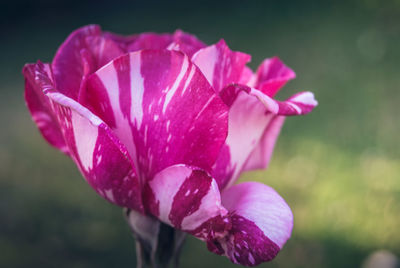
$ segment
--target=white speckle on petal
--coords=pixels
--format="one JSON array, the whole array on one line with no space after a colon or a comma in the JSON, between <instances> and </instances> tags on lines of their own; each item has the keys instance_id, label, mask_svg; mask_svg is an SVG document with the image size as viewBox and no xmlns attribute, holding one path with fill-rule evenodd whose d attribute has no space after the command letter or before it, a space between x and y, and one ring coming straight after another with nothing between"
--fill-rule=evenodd
<instances>
[{"instance_id":1,"label":"white speckle on petal","mask_svg":"<svg viewBox=\"0 0 400 268\"><path fill-rule=\"evenodd\" d=\"M250 263L254 265L255 264L255 260L252 254L249 252L248 255L248 259Z\"/></svg>"},{"instance_id":2,"label":"white speckle on petal","mask_svg":"<svg viewBox=\"0 0 400 268\"><path fill-rule=\"evenodd\" d=\"M183 89L181 93L181 96L183 96L191 81L195 72L196 68L193 64L190 70L190 72L187 79L186 79Z\"/></svg>"},{"instance_id":3,"label":"white speckle on petal","mask_svg":"<svg viewBox=\"0 0 400 268\"><path fill-rule=\"evenodd\" d=\"M147 139L148 129L148 125L145 125L144 132L144 144L147 144Z\"/></svg>"},{"instance_id":4,"label":"white speckle on petal","mask_svg":"<svg viewBox=\"0 0 400 268\"><path fill-rule=\"evenodd\" d=\"M112 202L116 202L115 201L112 189L108 189L110 190L105 190L105 194L106 198Z\"/></svg>"},{"instance_id":5,"label":"white speckle on petal","mask_svg":"<svg viewBox=\"0 0 400 268\"><path fill-rule=\"evenodd\" d=\"M189 196L190 192L191 192L190 189L186 191L188 192L185 193L185 197Z\"/></svg>"},{"instance_id":6,"label":"white speckle on petal","mask_svg":"<svg viewBox=\"0 0 400 268\"><path fill-rule=\"evenodd\" d=\"M97 158L96 165L99 165L102 159L102 155L99 155Z\"/></svg>"}]
</instances>

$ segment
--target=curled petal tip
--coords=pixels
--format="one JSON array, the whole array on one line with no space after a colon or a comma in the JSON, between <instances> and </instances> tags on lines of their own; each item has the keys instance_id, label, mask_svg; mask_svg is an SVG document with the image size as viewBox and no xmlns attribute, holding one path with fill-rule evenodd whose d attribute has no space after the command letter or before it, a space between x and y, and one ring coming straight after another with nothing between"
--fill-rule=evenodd
<instances>
[{"instance_id":1,"label":"curled petal tip","mask_svg":"<svg viewBox=\"0 0 400 268\"><path fill-rule=\"evenodd\" d=\"M294 79L296 76L295 72L283 63L279 58L275 56L276 57L265 59L262 63L257 70L255 77L255 81L254 86L265 94L271 97L278 93L281 88L290 80Z\"/></svg>"},{"instance_id":2,"label":"curled petal tip","mask_svg":"<svg viewBox=\"0 0 400 268\"><path fill-rule=\"evenodd\" d=\"M290 98L289 99L290 101L294 101L308 105L316 107L318 105L318 101L315 98L315 94L309 91L305 91L307 92L302 92L297 94Z\"/></svg>"}]
</instances>

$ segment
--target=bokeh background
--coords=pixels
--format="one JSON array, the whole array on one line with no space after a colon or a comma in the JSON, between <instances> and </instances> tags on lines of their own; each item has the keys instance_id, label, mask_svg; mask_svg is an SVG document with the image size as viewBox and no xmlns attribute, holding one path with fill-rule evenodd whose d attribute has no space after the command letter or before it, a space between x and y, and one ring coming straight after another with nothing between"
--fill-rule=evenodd
<instances>
[{"instance_id":1,"label":"bokeh background","mask_svg":"<svg viewBox=\"0 0 400 268\"><path fill-rule=\"evenodd\" d=\"M98 23L106 30L126 34L148 31L171 32L178 28L193 33L210 45L223 37L232 49L250 53L253 57L251 67L255 68L266 57L277 55L297 72L297 79L287 84L278 97L282 99L300 90L312 90L321 104L310 115L288 119L279 139L273 159L268 170L244 174L241 180L259 180L274 187L287 201L294 212L295 224L292 238L275 260L260 267L360 267L368 255L376 250L384 249L400 256L400 125L399 118L400 96L400 1L359 0L354 1L141 1L29 1L17 0L1 2L0 15L1 36L0 94L0 267L135 267L134 242L123 219L121 210L103 200L92 191L69 159L46 144L32 122L23 100L23 78L20 72L25 62L50 61L58 47L72 30L85 24ZM225 258L209 253L202 242L189 238L183 251L182 267L236 267Z\"/></svg>"}]
</instances>

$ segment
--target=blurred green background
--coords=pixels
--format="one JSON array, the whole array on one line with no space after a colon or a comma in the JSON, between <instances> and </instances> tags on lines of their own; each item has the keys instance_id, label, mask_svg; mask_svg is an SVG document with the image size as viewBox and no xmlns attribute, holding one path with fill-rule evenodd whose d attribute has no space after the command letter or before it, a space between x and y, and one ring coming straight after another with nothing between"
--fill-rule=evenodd
<instances>
[{"instance_id":1,"label":"blurred green background","mask_svg":"<svg viewBox=\"0 0 400 268\"><path fill-rule=\"evenodd\" d=\"M0 14L2 59L0 65L0 267L135 267L134 242L123 219L121 210L103 200L92 191L69 159L46 144L35 127L24 104L22 66L27 62L50 61L58 47L72 30L85 24L98 23L106 30L126 34L148 31L169 32L179 28L195 34L210 45L223 37L232 49L250 53L253 57L251 67L255 68L265 57L278 56L297 72L297 79L289 83L277 97L284 98L300 90L314 91L320 105L310 115L288 119L277 144L275 154L268 170L245 174L241 180L259 180L274 187L287 201L294 212L295 224L292 237L275 260L260 267L358 267L373 250L386 249L400 256L400 127L399 116L400 94L400 1L361 0L357 1L192 1L49 1L20 1L1 3ZM225 258L209 253L202 242L189 237L183 252L182 267L236 267Z\"/></svg>"}]
</instances>

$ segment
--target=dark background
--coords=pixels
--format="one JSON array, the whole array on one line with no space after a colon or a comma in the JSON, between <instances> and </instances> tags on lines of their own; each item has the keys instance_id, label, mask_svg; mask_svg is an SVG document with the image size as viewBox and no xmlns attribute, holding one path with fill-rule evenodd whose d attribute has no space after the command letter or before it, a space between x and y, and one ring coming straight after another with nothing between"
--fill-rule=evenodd
<instances>
[{"instance_id":1,"label":"dark background","mask_svg":"<svg viewBox=\"0 0 400 268\"><path fill-rule=\"evenodd\" d=\"M85 24L98 23L106 30L126 34L148 31L171 32L178 28L194 34L210 45L223 37L232 49L246 52L254 56L251 65L253 69L266 57L277 55L297 72L297 79L289 83L277 97L282 99L300 90L312 90L320 104L312 114L287 120L277 145L274 157L268 170L245 174L241 180L259 180L274 187L288 202L294 212L295 224L292 237L275 260L260 267L359 267L368 255L377 250L384 249L400 256L400 126L399 117L400 95L400 1L359 0L354 1L78 1L7 1L0 4L1 53L0 78L0 267L135 267L134 242L118 208L101 199L84 181L72 161L46 144L31 120L23 101L23 78L20 72L25 62L50 61L58 47L71 31ZM193 238L188 238L181 261L183 267L236 267L225 258L209 253L203 243Z\"/></svg>"}]
</instances>

